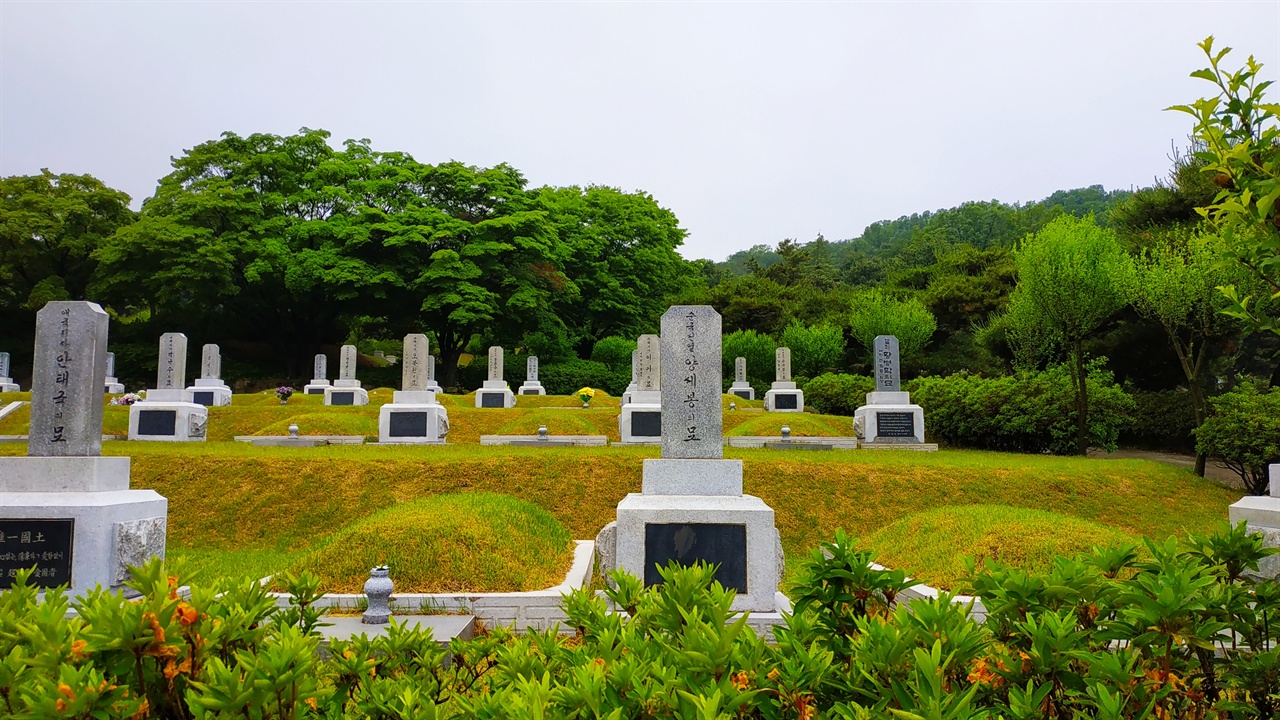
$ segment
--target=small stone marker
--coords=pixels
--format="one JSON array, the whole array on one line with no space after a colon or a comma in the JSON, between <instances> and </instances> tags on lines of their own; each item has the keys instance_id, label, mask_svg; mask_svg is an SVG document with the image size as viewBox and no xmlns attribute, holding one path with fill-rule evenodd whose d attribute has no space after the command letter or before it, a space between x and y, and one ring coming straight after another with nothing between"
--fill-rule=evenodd
<instances>
[{"instance_id":1,"label":"small stone marker","mask_svg":"<svg viewBox=\"0 0 1280 720\"><path fill-rule=\"evenodd\" d=\"M187 338L183 333L166 333L161 336L159 343L159 363L156 390L180 390L186 387L186 372Z\"/></svg>"},{"instance_id":2,"label":"small stone marker","mask_svg":"<svg viewBox=\"0 0 1280 720\"><path fill-rule=\"evenodd\" d=\"M429 383L427 358L429 355L429 342L426 334L417 333L405 335L403 343L402 382L402 391L426 391Z\"/></svg>"},{"instance_id":3,"label":"small stone marker","mask_svg":"<svg viewBox=\"0 0 1280 720\"><path fill-rule=\"evenodd\" d=\"M427 354L427 375L429 384L434 384L436 379L436 363L433 355Z\"/></svg>"},{"instance_id":4,"label":"small stone marker","mask_svg":"<svg viewBox=\"0 0 1280 720\"><path fill-rule=\"evenodd\" d=\"M202 362L201 377L208 379L220 379L220 350L218 345L214 344L205 344L202 349Z\"/></svg>"},{"instance_id":5,"label":"small stone marker","mask_svg":"<svg viewBox=\"0 0 1280 720\"><path fill-rule=\"evenodd\" d=\"M791 356L790 349L786 347L778 347L775 353L776 373L776 382L790 382L792 378L791 371Z\"/></svg>"},{"instance_id":6,"label":"small stone marker","mask_svg":"<svg viewBox=\"0 0 1280 720\"><path fill-rule=\"evenodd\" d=\"M6 352L0 352L0 378L6 378L10 377L10 353Z\"/></svg>"},{"instance_id":7,"label":"small stone marker","mask_svg":"<svg viewBox=\"0 0 1280 720\"><path fill-rule=\"evenodd\" d=\"M875 369L876 392L900 392L900 363L899 346L897 338L893 336L883 335L876 337L874 341Z\"/></svg>"},{"instance_id":8,"label":"small stone marker","mask_svg":"<svg viewBox=\"0 0 1280 720\"><path fill-rule=\"evenodd\" d=\"M339 380L355 380L356 367L357 361L357 351L355 345L342 345L340 352Z\"/></svg>"},{"instance_id":9,"label":"small stone marker","mask_svg":"<svg viewBox=\"0 0 1280 720\"><path fill-rule=\"evenodd\" d=\"M526 379L529 381L539 381L538 372L539 361L537 356L529 356L526 363Z\"/></svg>"},{"instance_id":10,"label":"small stone marker","mask_svg":"<svg viewBox=\"0 0 1280 720\"><path fill-rule=\"evenodd\" d=\"M743 357L737 357L735 360L735 382L746 382L746 359Z\"/></svg>"},{"instance_id":11,"label":"small stone marker","mask_svg":"<svg viewBox=\"0 0 1280 720\"><path fill-rule=\"evenodd\" d=\"M313 379L327 379L327 357L324 353L315 355L313 371Z\"/></svg>"},{"instance_id":12,"label":"small stone marker","mask_svg":"<svg viewBox=\"0 0 1280 720\"><path fill-rule=\"evenodd\" d=\"M68 456L97 456L101 454L103 406L102 393L106 375L108 316L96 303L80 301L55 301L47 304L37 313L28 456L37 457Z\"/></svg>"},{"instance_id":13,"label":"small stone marker","mask_svg":"<svg viewBox=\"0 0 1280 720\"><path fill-rule=\"evenodd\" d=\"M721 359L722 329L721 316L710 306L671 306L661 319L662 379L662 457L685 459L718 459L723 457L721 395Z\"/></svg>"},{"instance_id":14,"label":"small stone marker","mask_svg":"<svg viewBox=\"0 0 1280 720\"><path fill-rule=\"evenodd\" d=\"M498 346L493 346L489 348L488 359L488 380L493 381L499 381L503 380L503 372L504 352L502 347Z\"/></svg>"},{"instance_id":15,"label":"small stone marker","mask_svg":"<svg viewBox=\"0 0 1280 720\"><path fill-rule=\"evenodd\" d=\"M113 352L106 352L106 364L105 377L115 377L115 356ZM2 371L8 368L0 368L0 376L5 376L4 372Z\"/></svg>"},{"instance_id":16,"label":"small stone marker","mask_svg":"<svg viewBox=\"0 0 1280 720\"><path fill-rule=\"evenodd\" d=\"M637 379L638 389L642 391L656 391L661 389L662 381L662 351L661 340L658 335L647 334L639 336L638 343L637 358L639 362L637 373Z\"/></svg>"}]
</instances>

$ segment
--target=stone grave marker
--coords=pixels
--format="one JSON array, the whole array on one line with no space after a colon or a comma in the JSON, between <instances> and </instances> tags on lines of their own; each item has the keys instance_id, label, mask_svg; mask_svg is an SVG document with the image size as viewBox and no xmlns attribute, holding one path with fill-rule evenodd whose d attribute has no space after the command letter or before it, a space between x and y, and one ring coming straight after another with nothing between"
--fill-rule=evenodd
<instances>
[{"instance_id":1,"label":"stone grave marker","mask_svg":"<svg viewBox=\"0 0 1280 720\"><path fill-rule=\"evenodd\" d=\"M661 341L658 335L647 334L639 336L637 355L639 366L637 370L637 381L638 389L642 391L660 391L662 380L662 368Z\"/></svg>"},{"instance_id":2,"label":"stone grave marker","mask_svg":"<svg viewBox=\"0 0 1280 720\"><path fill-rule=\"evenodd\" d=\"M402 391L427 391L429 382L428 373L429 342L426 334L416 333L406 335L404 339L404 356L402 362Z\"/></svg>"},{"instance_id":3,"label":"stone grave marker","mask_svg":"<svg viewBox=\"0 0 1280 720\"><path fill-rule=\"evenodd\" d=\"M779 382L789 382L792 380L791 367L791 356L790 349L786 347L779 347L775 352L776 376L775 380Z\"/></svg>"},{"instance_id":4,"label":"stone grave marker","mask_svg":"<svg viewBox=\"0 0 1280 720\"><path fill-rule=\"evenodd\" d=\"M220 379L220 368L221 362L219 345L213 344L205 344L202 349L202 362L201 377L209 379Z\"/></svg>"},{"instance_id":5,"label":"stone grave marker","mask_svg":"<svg viewBox=\"0 0 1280 720\"><path fill-rule=\"evenodd\" d=\"M765 406L767 411L776 412L802 412L804 408L803 393L792 380L791 350L786 347L778 347L775 352L775 379L765 397Z\"/></svg>"},{"instance_id":6,"label":"stone grave marker","mask_svg":"<svg viewBox=\"0 0 1280 720\"><path fill-rule=\"evenodd\" d=\"M183 333L164 333L161 337L159 343L159 361L156 390L180 390L185 387L186 379L187 339Z\"/></svg>"},{"instance_id":7,"label":"stone grave marker","mask_svg":"<svg viewBox=\"0 0 1280 720\"><path fill-rule=\"evenodd\" d=\"M875 379L877 392L900 392L900 361L898 340L895 336L882 335L876 337L874 341L875 357Z\"/></svg>"},{"instance_id":8,"label":"stone grave marker","mask_svg":"<svg viewBox=\"0 0 1280 720\"><path fill-rule=\"evenodd\" d=\"M355 345L343 345L340 350L339 363L339 380L356 380L357 351Z\"/></svg>"},{"instance_id":9,"label":"stone grave marker","mask_svg":"<svg viewBox=\"0 0 1280 720\"><path fill-rule=\"evenodd\" d=\"M663 360L661 367L662 419L662 458L717 459L723 458L721 390L721 316L708 306L673 306L661 318L661 353Z\"/></svg>"},{"instance_id":10,"label":"stone grave marker","mask_svg":"<svg viewBox=\"0 0 1280 720\"><path fill-rule=\"evenodd\" d=\"M108 316L97 304L71 301L54 301L38 311L31 407L31 418L28 455L35 457L68 456L95 456L101 454L103 406L102 392L105 382Z\"/></svg>"},{"instance_id":11,"label":"stone grave marker","mask_svg":"<svg viewBox=\"0 0 1280 720\"><path fill-rule=\"evenodd\" d=\"M539 380L538 374L539 366L538 356L529 356L526 363L526 376L528 380L535 381Z\"/></svg>"},{"instance_id":12,"label":"stone grave marker","mask_svg":"<svg viewBox=\"0 0 1280 720\"><path fill-rule=\"evenodd\" d=\"M488 357L488 381L500 381L504 380L504 352L502 347L498 346L493 346L489 348Z\"/></svg>"}]
</instances>

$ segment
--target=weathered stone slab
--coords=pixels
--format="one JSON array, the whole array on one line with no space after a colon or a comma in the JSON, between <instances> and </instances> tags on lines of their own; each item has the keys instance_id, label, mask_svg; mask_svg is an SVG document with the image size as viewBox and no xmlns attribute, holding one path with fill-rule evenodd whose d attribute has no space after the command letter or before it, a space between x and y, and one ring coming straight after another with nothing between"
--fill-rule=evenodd
<instances>
[{"instance_id":1,"label":"weathered stone slab","mask_svg":"<svg viewBox=\"0 0 1280 720\"><path fill-rule=\"evenodd\" d=\"M340 350L339 377L340 380L356 380L357 350L354 345L343 345Z\"/></svg>"},{"instance_id":2,"label":"weathered stone slab","mask_svg":"<svg viewBox=\"0 0 1280 720\"><path fill-rule=\"evenodd\" d=\"M106 375L108 316L97 304L83 301L55 301L49 303L37 313L28 455L36 457L67 456L95 456L101 454L103 407L102 392Z\"/></svg>"},{"instance_id":3,"label":"weathered stone slab","mask_svg":"<svg viewBox=\"0 0 1280 720\"><path fill-rule=\"evenodd\" d=\"M670 308L661 318L662 414L662 458L718 459L723 457L722 432L721 384L722 323L720 315L710 306L678 306Z\"/></svg>"},{"instance_id":4,"label":"weathered stone slab","mask_svg":"<svg viewBox=\"0 0 1280 720\"><path fill-rule=\"evenodd\" d=\"M161 336L159 343L159 361L156 390L181 390L185 388L186 380L187 338L183 333L166 333Z\"/></svg>"},{"instance_id":5,"label":"weathered stone slab","mask_svg":"<svg viewBox=\"0 0 1280 720\"><path fill-rule=\"evenodd\" d=\"M428 371L429 342L426 334L417 333L405 335L403 345L402 372L402 391L425 391L428 387L429 382Z\"/></svg>"},{"instance_id":6,"label":"weathered stone slab","mask_svg":"<svg viewBox=\"0 0 1280 720\"><path fill-rule=\"evenodd\" d=\"M205 344L202 349L202 355L201 378L208 379L220 379L220 369L221 365L220 350L219 346L215 344Z\"/></svg>"},{"instance_id":7,"label":"weathered stone slab","mask_svg":"<svg viewBox=\"0 0 1280 720\"><path fill-rule=\"evenodd\" d=\"M526 379L529 381L539 381L538 371L539 373L539 361L537 356L529 356L526 362Z\"/></svg>"},{"instance_id":8,"label":"weathered stone slab","mask_svg":"<svg viewBox=\"0 0 1280 720\"><path fill-rule=\"evenodd\" d=\"M493 346L489 348L488 359L488 380L493 381L500 381L504 379L504 351L502 347L498 346Z\"/></svg>"},{"instance_id":9,"label":"weathered stone slab","mask_svg":"<svg viewBox=\"0 0 1280 720\"><path fill-rule=\"evenodd\" d=\"M662 382L662 357L661 340L658 335L646 334L639 337L636 357L639 363L636 372L638 391L655 391L660 390Z\"/></svg>"},{"instance_id":10,"label":"weathered stone slab","mask_svg":"<svg viewBox=\"0 0 1280 720\"><path fill-rule=\"evenodd\" d=\"M876 392L900 392L900 360L898 339L894 336L882 335L876 337L874 341L874 355Z\"/></svg>"},{"instance_id":11,"label":"weathered stone slab","mask_svg":"<svg viewBox=\"0 0 1280 720\"><path fill-rule=\"evenodd\" d=\"M792 378L790 349L786 347L780 347L775 350L776 382L791 382Z\"/></svg>"},{"instance_id":12,"label":"weathered stone slab","mask_svg":"<svg viewBox=\"0 0 1280 720\"><path fill-rule=\"evenodd\" d=\"M322 353L315 355L313 369L313 379L327 379L327 356Z\"/></svg>"},{"instance_id":13,"label":"weathered stone slab","mask_svg":"<svg viewBox=\"0 0 1280 720\"><path fill-rule=\"evenodd\" d=\"M746 360L744 357L737 357L735 360L735 382L741 383L747 381Z\"/></svg>"}]
</instances>

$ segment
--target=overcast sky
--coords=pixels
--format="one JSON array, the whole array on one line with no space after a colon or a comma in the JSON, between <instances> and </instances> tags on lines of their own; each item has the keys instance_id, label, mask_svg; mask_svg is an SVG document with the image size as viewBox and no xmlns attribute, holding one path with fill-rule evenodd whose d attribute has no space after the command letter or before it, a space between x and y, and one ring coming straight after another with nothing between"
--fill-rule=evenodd
<instances>
[{"instance_id":1,"label":"overcast sky","mask_svg":"<svg viewBox=\"0 0 1280 720\"><path fill-rule=\"evenodd\" d=\"M170 169L170 158L225 131L288 134L304 127L329 129L335 140L369 138L376 149L406 151L423 162L511 163L536 185L600 184L648 192L677 215L689 233L684 255L718 259L757 243L855 237L871 222L974 200L1030 201L1062 189L1101 184L1110 189L1148 185L1168 172L1171 143L1184 144L1191 119L1161 109L1208 94L1209 85L1187 75L1206 63L1195 43L1210 34L1236 49L1232 67L1254 53L1272 79L1280 59L1280 2L694 3L214 3L0 2L0 174L88 173L132 195L136 208Z\"/></svg>"}]
</instances>

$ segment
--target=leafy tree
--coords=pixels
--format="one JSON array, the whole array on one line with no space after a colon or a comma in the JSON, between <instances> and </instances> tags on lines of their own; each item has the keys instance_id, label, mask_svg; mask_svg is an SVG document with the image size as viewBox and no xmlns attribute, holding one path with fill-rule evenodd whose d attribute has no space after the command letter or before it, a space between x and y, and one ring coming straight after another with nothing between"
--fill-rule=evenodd
<instances>
[{"instance_id":1,"label":"leafy tree","mask_svg":"<svg viewBox=\"0 0 1280 720\"><path fill-rule=\"evenodd\" d=\"M734 364L737 357L745 357L747 366L748 380L763 382L772 381L775 367L775 353L778 346L771 336L751 330L739 330L722 335L722 377L731 382L734 376Z\"/></svg>"},{"instance_id":2,"label":"leafy tree","mask_svg":"<svg viewBox=\"0 0 1280 720\"><path fill-rule=\"evenodd\" d=\"M1199 44L1211 65L1190 74L1216 85L1216 96L1168 109L1190 114L1196 121L1194 137L1201 149L1195 155L1203 164L1202 171L1211 175L1220 189L1213 202L1199 211L1217 227L1232 257L1276 296L1280 296L1280 124L1280 105L1264 102L1265 92L1272 81L1258 81L1262 66L1250 55L1244 67L1234 71L1225 70L1220 64L1231 48L1214 51L1212 35ZM1259 310L1251 295L1243 295L1235 285L1226 285L1222 291L1229 302L1225 312L1244 321L1253 328L1280 334L1280 320Z\"/></svg>"},{"instance_id":3,"label":"leafy tree","mask_svg":"<svg viewBox=\"0 0 1280 720\"><path fill-rule=\"evenodd\" d=\"M936 319L917 298L901 300L878 290L870 290L855 296L849 318L850 335L870 354L873 350L875 336L892 335L898 339L900 352L905 356L913 355L924 349L937 327Z\"/></svg>"},{"instance_id":4,"label":"leafy tree","mask_svg":"<svg viewBox=\"0 0 1280 720\"><path fill-rule=\"evenodd\" d=\"M1142 251L1136 262L1134 282L1130 285L1129 300L1141 315L1160 324L1167 335L1188 384L1196 428L1203 423L1207 412L1203 378L1211 343L1235 331L1239 325L1235 320L1218 312L1224 300L1216 287L1233 283L1240 275L1233 266L1224 266L1219 260L1222 254L1221 238L1210 235L1194 235L1179 242L1166 242ZM1207 455L1197 454L1196 473L1203 477Z\"/></svg>"},{"instance_id":5,"label":"leafy tree","mask_svg":"<svg viewBox=\"0 0 1280 720\"><path fill-rule=\"evenodd\" d=\"M1023 348L1024 357L1042 355L1055 348L1065 351L1070 359L1069 367L1077 404L1077 447L1081 456L1087 453L1088 410L1087 358L1083 343L1126 303L1126 292L1132 277L1132 262L1116 239L1114 231L1100 228L1091 216L1081 219L1063 215L1027 238L1015 255L1018 272L1018 284L1011 296L1008 317L1012 341Z\"/></svg>"},{"instance_id":6,"label":"leafy tree","mask_svg":"<svg viewBox=\"0 0 1280 720\"><path fill-rule=\"evenodd\" d=\"M612 336L597 341L590 356L591 360L602 363L612 371L619 372L625 371L630 373L632 354L638 347L637 340L622 337Z\"/></svg>"},{"instance_id":7,"label":"leafy tree","mask_svg":"<svg viewBox=\"0 0 1280 720\"><path fill-rule=\"evenodd\" d=\"M835 371L844 353L845 345L843 333L840 327L825 324L808 327L794 320L782 333L780 345L790 348L792 354L793 374L811 378L821 374Z\"/></svg>"},{"instance_id":8,"label":"leafy tree","mask_svg":"<svg viewBox=\"0 0 1280 720\"><path fill-rule=\"evenodd\" d=\"M1219 459L1242 479L1247 493L1257 495L1268 494L1269 477L1268 470L1270 464L1280 462L1280 392L1259 393L1253 385L1245 383L1236 390L1212 399L1214 413L1195 431L1197 452L1202 455L1211 455Z\"/></svg>"}]
</instances>

